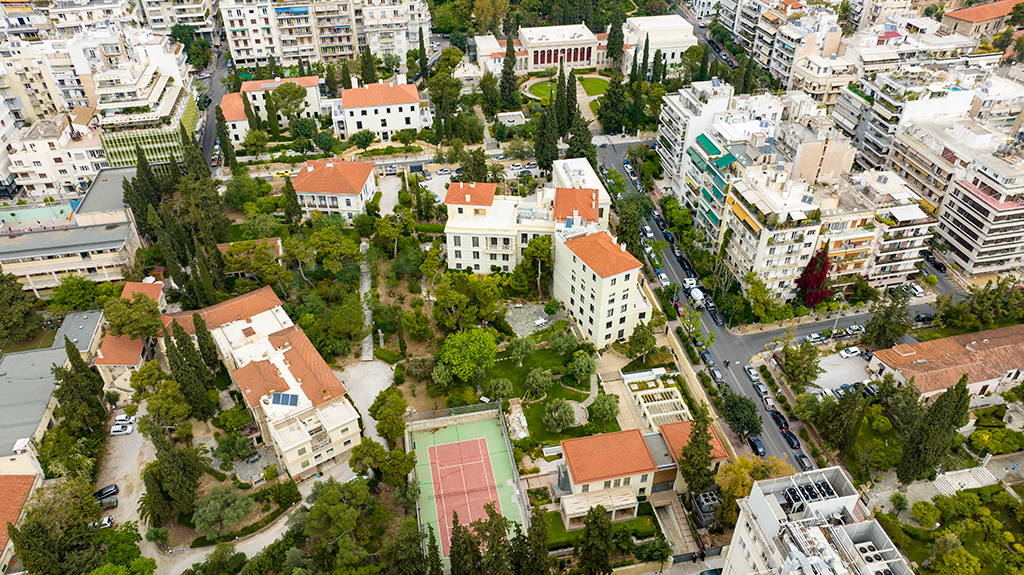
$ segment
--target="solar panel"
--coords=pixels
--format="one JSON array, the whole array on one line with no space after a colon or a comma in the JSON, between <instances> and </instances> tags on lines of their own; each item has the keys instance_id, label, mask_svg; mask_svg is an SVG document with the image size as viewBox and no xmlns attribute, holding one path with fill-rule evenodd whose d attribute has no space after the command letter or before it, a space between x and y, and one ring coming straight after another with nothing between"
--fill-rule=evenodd
<instances>
[{"instance_id":1,"label":"solar panel","mask_svg":"<svg viewBox=\"0 0 1024 575\"><path fill-rule=\"evenodd\" d=\"M296 395L290 395L289 398L290 400L289 405L292 406L297 406L298 396Z\"/></svg>"},{"instance_id":2,"label":"solar panel","mask_svg":"<svg viewBox=\"0 0 1024 575\"><path fill-rule=\"evenodd\" d=\"M280 393L274 392L272 396L272 404L277 405L281 404L282 394Z\"/></svg>"},{"instance_id":3,"label":"solar panel","mask_svg":"<svg viewBox=\"0 0 1024 575\"><path fill-rule=\"evenodd\" d=\"M713 88L714 87L718 87L720 86L720 82L718 78L717 77L713 77L711 80Z\"/></svg>"}]
</instances>

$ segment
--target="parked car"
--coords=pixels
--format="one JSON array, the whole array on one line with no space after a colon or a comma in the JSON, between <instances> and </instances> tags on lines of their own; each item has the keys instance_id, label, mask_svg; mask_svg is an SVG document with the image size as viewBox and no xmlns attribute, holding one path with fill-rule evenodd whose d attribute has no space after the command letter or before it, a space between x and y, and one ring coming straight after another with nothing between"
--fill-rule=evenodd
<instances>
[{"instance_id":1,"label":"parked car","mask_svg":"<svg viewBox=\"0 0 1024 575\"><path fill-rule=\"evenodd\" d=\"M681 302L677 301L673 302L674 307L678 315L683 316L685 315L685 311L684 307Z\"/></svg>"},{"instance_id":2,"label":"parked car","mask_svg":"<svg viewBox=\"0 0 1024 575\"><path fill-rule=\"evenodd\" d=\"M947 269L947 267L944 263L936 261L932 264L935 269L941 273L946 273Z\"/></svg>"},{"instance_id":3,"label":"parked car","mask_svg":"<svg viewBox=\"0 0 1024 575\"><path fill-rule=\"evenodd\" d=\"M532 173L528 170L522 170L516 175L520 178L523 178L532 176Z\"/></svg>"},{"instance_id":4,"label":"parked car","mask_svg":"<svg viewBox=\"0 0 1024 575\"><path fill-rule=\"evenodd\" d=\"M840 357L844 359L856 356L860 354L859 348L855 347L849 347L844 349L839 352Z\"/></svg>"},{"instance_id":5,"label":"parked car","mask_svg":"<svg viewBox=\"0 0 1024 575\"><path fill-rule=\"evenodd\" d=\"M806 455L802 453L798 453L795 458L801 471L808 471L814 469L810 459Z\"/></svg>"},{"instance_id":6,"label":"parked car","mask_svg":"<svg viewBox=\"0 0 1024 575\"><path fill-rule=\"evenodd\" d=\"M760 383L761 379L759 374L757 370L750 365L747 365L743 368L749 380L753 383Z\"/></svg>"},{"instance_id":7,"label":"parked car","mask_svg":"<svg viewBox=\"0 0 1024 575\"><path fill-rule=\"evenodd\" d=\"M536 169L538 166L537 162L533 161L530 161L526 163L524 167L527 169Z\"/></svg>"},{"instance_id":8,"label":"parked car","mask_svg":"<svg viewBox=\"0 0 1024 575\"><path fill-rule=\"evenodd\" d=\"M936 316L932 314L927 314L917 313L915 316L915 321L919 322L928 323L933 322L936 318Z\"/></svg>"},{"instance_id":9,"label":"parked car","mask_svg":"<svg viewBox=\"0 0 1024 575\"><path fill-rule=\"evenodd\" d=\"M119 493L119 487L115 484L111 484L103 488L102 488L94 493L94 497L99 500L114 496Z\"/></svg>"},{"instance_id":10,"label":"parked car","mask_svg":"<svg viewBox=\"0 0 1024 575\"><path fill-rule=\"evenodd\" d=\"M701 360L708 366L714 366L715 362L711 354L708 350L704 350L700 352Z\"/></svg>"},{"instance_id":11,"label":"parked car","mask_svg":"<svg viewBox=\"0 0 1024 575\"><path fill-rule=\"evenodd\" d=\"M708 369L709 373L711 376L714 382L721 384L725 381L723 375L717 367L712 365Z\"/></svg>"},{"instance_id":12,"label":"parked car","mask_svg":"<svg viewBox=\"0 0 1024 575\"><path fill-rule=\"evenodd\" d=\"M110 436L128 435L133 432L133 427L129 425L115 425L111 427L110 432Z\"/></svg>"},{"instance_id":13,"label":"parked car","mask_svg":"<svg viewBox=\"0 0 1024 575\"><path fill-rule=\"evenodd\" d=\"M793 449L800 449L800 443L796 435L791 431L787 429L781 433L783 437L786 441L789 446Z\"/></svg>"},{"instance_id":14,"label":"parked car","mask_svg":"<svg viewBox=\"0 0 1024 575\"><path fill-rule=\"evenodd\" d=\"M207 79L212 77L214 75L210 72L203 72L198 75L199 80L200 79Z\"/></svg>"},{"instance_id":15,"label":"parked car","mask_svg":"<svg viewBox=\"0 0 1024 575\"><path fill-rule=\"evenodd\" d=\"M854 335L859 334L864 332L864 327L859 325L853 325L846 328L846 335Z\"/></svg>"},{"instance_id":16,"label":"parked car","mask_svg":"<svg viewBox=\"0 0 1024 575\"><path fill-rule=\"evenodd\" d=\"M768 390L763 384L759 383L754 383L753 386L755 391L760 397L764 397L768 395Z\"/></svg>"},{"instance_id":17,"label":"parked car","mask_svg":"<svg viewBox=\"0 0 1024 575\"><path fill-rule=\"evenodd\" d=\"M508 168L513 171L520 170L523 168L522 164L517 162L518 163L514 163Z\"/></svg>"},{"instance_id":18,"label":"parked car","mask_svg":"<svg viewBox=\"0 0 1024 575\"><path fill-rule=\"evenodd\" d=\"M934 255L928 250L921 250L919 253L926 262L930 263L934 263L935 261Z\"/></svg>"},{"instance_id":19,"label":"parked car","mask_svg":"<svg viewBox=\"0 0 1024 575\"><path fill-rule=\"evenodd\" d=\"M440 168L435 172L439 175L450 175L452 171L448 168Z\"/></svg>"},{"instance_id":20,"label":"parked car","mask_svg":"<svg viewBox=\"0 0 1024 575\"><path fill-rule=\"evenodd\" d=\"M455 170L455 174L459 175L462 174L464 169L461 167L460 167Z\"/></svg>"},{"instance_id":21,"label":"parked car","mask_svg":"<svg viewBox=\"0 0 1024 575\"><path fill-rule=\"evenodd\" d=\"M866 360L870 362L873 358L873 353L869 350L863 350L865 351L861 354Z\"/></svg>"},{"instance_id":22,"label":"parked car","mask_svg":"<svg viewBox=\"0 0 1024 575\"><path fill-rule=\"evenodd\" d=\"M652 229L648 226L643 226L642 230L642 235L647 239L653 239L654 237Z\"/></svg>"},{"instance_id":23,"label":"parked car","mask_svg":"<svg viewBox=\"0 0 1024 575\"><path fill-rule=\"evenodd\" d=\"M680 248L676 245L673 245L672 248L673 255L678 259L682 258L682 252Z\"/></svg>"},{"instance_id":24,"label":"parked car","mask_svg":"<svg viewBox=\"0 0 1024 575\"><path fill-rule=\"evenodd\" d=\"M924 297L926 293L925 290L915 283L907 284L909 288L910 292L913 297Z\"/></svg>"},{"instance_id":25,"label":"parked car","mask_svg":"<svg viewBox=\"0 0 1024 575\"><path fill-rule=\"evenodd\" d=\"M103 517L100 521L94 522L89 524L90 527L95 528L104 529L109 528L113 526L113 519L110 517Z\"/></svg>"},{"instance_id":26,"label":"parked car","mask_svg":"<svg viewBox=\"0 0 1024 575\"><path fill-rule=\"evenodd\" d=\"M764 456L766 453L764 446L759 437L755 436L748 436L747 440L748 444L754 453L759 456Z\"/></svg>"},{"instance_id":27,"label":"parked car","mask_svg":"<svg viewBox=\"0 0 1024 575\"><path fill-rule=\"evenodd\" d=\"M659 280L664 288L668 286L671 285L671 281L665 273L660 273L658 276Z\"/></svg>"},{"instance_id":28,"label":"parked car","mask_svg":"<svg viewBox=\"0 0 1024 575\"><path fill-rule=\"evenodd\" d=\"M766 395L762 397L762 400L766 410L770 412L774 411L778 412L778 408L770 395Z\"/></svg>"},{"instance_id":29,"label":"parked car","mask_svg":"<svg viewBox=\"0 0 1024 575\"><path fill-rule=\"evenodd\" d=\"M664 235L665 239L671 243L674 243L675 241L674 235L669 231L664 231L663 235Z\"/></svg>"},{"instance_id":30,"label":"parked car","mask_svg":"<svg viewBox=\"0 0 1024 575\"><path fill-rule=\"evenodd\" d=\"M136 424L136 417L124 414L118 415L115 419L114 423L116 424L125 425Z\"/></svg>"},{"instance_id":31,"label":"parked car","mask_svg":"<svg viewBox=\"0 0 1024 575\"><path fill-rule=\"evenodd\" d=\"M717 309L709 311L709 314L711 318L715 325L720 327L724 325L724 317Z\"/></svg>"},{"instance_id":32,"label":"parked car","mask_svg":"<svg viewBox=\"0 0 1024 575\"><path fill-rule=\"evenodd\" d=\"M112 509L117 507L118 501L116 497L111 497L100 500L99 503L101 510L107 510Z\"/></svg>"},{"instance_id":33,"label":"parked car","mask_svg":"<svg viewBox=\"0 0 1024 575\"><path fill-rule=\"evenodd\" d=\"M697 281L693 278L684 278L682 282L683 287L686 291L692 289L697 286Z\"/></svg>"},{"instance_id":34,"label":"parked car","mask_svg":"<svg viewBox=\"0 0 1024 575\"><path fill-rule=\"evenodd\" d=\"M816 332L810 334L805 337L805 341L814 344L823 342L825 339L821 333Z\"/></svg>"},{"instance_id":35,"label":"parked car","mask_svg":"<svg viewBox=\"0 0 1024 575\"><path fill-rule=\"evenodd\" d=\"M421 173L423 174L423 180L428 181L432 180L432 175L429 171L425 170Z\"/></svg>"},{"instance_id":36,"label":"parked car","mask_svg":"<svg viewBox=\"0 0 1024 575\"><path fill-rule=\"evenodd\" d=\"M781 431L785 431L789 429L789 424L787 418L783 414L778 411L770 411L769 414L777 426Z\"/></svg>"},{"instance_id":37,"label":"parked car","mask_svg":"<svg viewBox=\"0 0 1024 575\"><path fill-rule=\"evenodd\" d=\"M661 219L659 218L655 218L655 223L658 228L663 232L667 231L667 226L665 222Z\"/></svg>"}]
</instances>

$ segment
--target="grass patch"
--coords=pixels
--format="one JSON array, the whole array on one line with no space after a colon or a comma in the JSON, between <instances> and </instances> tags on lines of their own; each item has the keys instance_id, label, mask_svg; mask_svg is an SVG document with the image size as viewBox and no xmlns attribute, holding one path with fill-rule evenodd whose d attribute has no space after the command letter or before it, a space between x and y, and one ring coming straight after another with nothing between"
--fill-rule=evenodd
<instances>
[{"instance_id":1,"label":"grass patch","mask_svg":"<svg viewBox=\"0 0 1024 575\"><path fill-rule=\"evenodd\" d=\"M533 95L541 99L543 105L547 105L549 97L555 97L556 89L556 83L549 80L548 81L538 82L529 86L529 92Z\"/></svg>"},{"instance_id":2,"label":"grass patch","mask_svg":"<svg viewBox=\"0 0 1024 575\"><path fill-rule=\"evenodd\" d=\"M602 78L585 77L578 80L588 96L603 95L609 86L609 81Z\"/></svg>"},{"instance_id":3,"label":"grass patch","mask_svg":"<svg viewBox=\"0 0 1024 575\"><path fill-rule=\"evenodd\" d=\"M649 370L660 367L671 368L674 370L675 366L674 360L672 354L666 349L660 348L647 354L646 358L642 357L638 357L621 369L622 373L629 373Z\"/></svg>"},{"instance_id":4,"label":"grass patch","mask_svg":"<svg viewBox=\"0 0 1024 575\"><path fill-rule=\"evenodd\" d=\"M279 237L283 239L290 236L287 225L284 221L283 216L274 216L280 223L272 232L270 237ZM242 241L244 229L242 224L235 224L230 226L230 241L233 242Z\"/></svg>"},{"instance_id":5,"label":"grass patch","mask_svg":"<svg viewBox=\"0 0 1024 575\"><path fill-rule=\"evenodd\" d=\"M552 550L566 548L573 545L578 535L582 533L582 529L576 529L570 532L566 531L559 512L553 511L547 513L545 517L548 524L548 549ZM651 516L642 515L633 519L613 524L613 530L617 533L629 529L637 539L643 539L651 537L658 533L659 529Z\"/></svg>"},{"instance_id":6,"label":"grass patch","mask_svg":"<svg viewBox=\"0 0 1024 575\"><path fill-rule=\"evenodd\" d=\"M0 349L0 358L6 353L19 352L47 348L51 347L54 343L56 335L56 330L51 330L41 329L30 338L16 342L6 341Z\"/></svg>"},{"instance_id":7,"label":"grass patch","mask_svg":"<svg viewBox=\"0 0 1024 575\"><path fill-rule=\"evenodd\" d=\"M553 433L544 425L543 420L547 399L545 401L528 406L524 409L531 437L542 445L556 445L562 440L582 437L604 432L619 431L618 421L613 421L603 424L598 420L592 420L589 424L566 429L558 434ZM558 386L552 386L548 393L548 399L558 397L569 400L582 401L583 394L579 394Z\"/></svg>"},{"instance_id":8,"label":"grass patch","mask_svg":"<svg viewBox=\"0 0 1024 575\"><path fill-rule=\"evenodd\" d=\"M589 106L595 116L599 113L600 105L600 100L595 100L591 102L590 102Z\"/></svg>"},{"instance_id":9,"label":"grass patch","mask_svg":"<svg viewBox=\"0 0 1024 575\"><path fill-rule=\"evenodd\" d=\"M1005 427L1005 423L1003 420L1007 410L1005 403L994 406L973 410L973 412L977 417L976 426L980 427L999 428Z\"/></svg>"}]
</instances>

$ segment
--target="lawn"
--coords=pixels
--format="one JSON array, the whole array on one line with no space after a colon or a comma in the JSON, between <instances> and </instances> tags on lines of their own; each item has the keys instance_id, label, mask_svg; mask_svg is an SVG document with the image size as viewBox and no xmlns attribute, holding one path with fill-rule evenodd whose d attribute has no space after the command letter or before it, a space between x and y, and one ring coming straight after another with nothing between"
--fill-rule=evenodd
<instances>
[{"instance_id":1,"label":"lawn","mask_svg":"<svg viewBox=\"0 0 1024 575\"><path fill-rule=\"evenodd\" d=\"M1003 419L1006 413L1007 409L1005 404L1002 404L994 406L973 410L973 413L977 416L976 427L997 427L1002 428L1006 425Z\"/></svg>"},{"instance_id":2,"label":"lawn","mask_svg":"<svg viewBox=\"0 0 1024 575\"><path fill-rule=\"evenodd\" d=\"M56 330L49 330L41 329L31 338L17 342L5 341L0 348L0 358L6 353L17 352L46 348L53 345L56 335Z\"/></svg>"},{"instance_id":3,"label":"lawn","mask_svg":"<svg viewBox=\"0 0 1024 575\"><path fill-rule=\"evenodd\" d=\"M549 96L554 97L556 92L556 82L548 81L539 82L531 85L529 89L530 93L546 102Z\"/></svg>"},{"instance_id":4,"label":"lawn","mask_svg":"<svg viewBox=\"0 0 1024 575\"><path fill-rule=\"evenodd\" d=\"M559 511L552 511L546 514L545 518L548 524L548 548L553 550L572 546L575 542L576 536L582 534L583 529L577 529L570 532L566 531ZM644 538L653 536L658 532L658 528L651 517L646 515L641 515L633 519L613 524L613 530L617 532L623 529L629 528L637 538Z\"/></svg>"},{"instance_id":5,"label":"lawn","mask_svg":"<svg viewBox=\"0 0 1024 575\"><path fill-rule=\"evenodd\" d=\"M599 433L615 432L621 430L616 419L603 424L590 411L590 423L581 426L565 429L559 435L552 432L542 423L547 400L533 404L524 408L524 413L527 419L530 436L542 445L558 445L561 440L582 437ZM560 386L556 383L548 391L548 399L559 398L570 400L581 401L586 398L587 394L575 392Z\"/></svg>"},{"instance_id":6,"label":"lawn","mask_svg":"<svg viewBox=\"0 0 1024 575\"><path fill-rule=\"evenodd\" d=\"M589 105L591 109L595 116L597 116L600 108L600 100L591 101Z\"/></svg>"},{"instance_id":7,"label":"lawn","mask_svg":"<svg viewBox=\"0 0 1024 575\"><path fill-rule=\"evenodd\" d=\"M592 96L604 94L609 85L609 81L602 78L584 77L579 80L587 95Z\"/></svg>"}]
</instances>

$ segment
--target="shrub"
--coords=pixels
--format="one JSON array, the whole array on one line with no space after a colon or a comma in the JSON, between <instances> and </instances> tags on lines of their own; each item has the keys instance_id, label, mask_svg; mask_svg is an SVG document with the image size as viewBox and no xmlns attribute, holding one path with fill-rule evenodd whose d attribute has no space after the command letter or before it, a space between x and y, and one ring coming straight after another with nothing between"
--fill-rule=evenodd
<instances>
[{"instance_id":1,"label":"shrub","mask_svg":"<svg viewBox=\"0 0 1024 575\"><path fill-rule=\"evenodd\" d=\"M417 232L422 233L430 233L437 234L444 233L445 224L415 224L414 228Z\"/></svg>"},{"instance_id":2,"label":"shrub","mask_svg":"<svg viewBox=\"0 0 1024 575\"><path fill-rule=\"evenodd\" d=\"M930 502L926 501L919 501L914 503L911 509L911 515L921 526L931 529L940 518L941 514L938 508Z\"/></svg>"},{"instance_id":3,"label":"shrub","mask_svg":"<svg viewBox=\"0 0 1024 575\"><path fill-rule=\"evenodd\" d=\"M390 365L394 365L403 358L401 354L395 351L375 346L374 351L375 357L389 363Z\"/></svg>"},{"instance_id":4,"label":"shrub","mask_svg":"<svg viewBox=\"0 0 1024 575\"><path fill-rule=\"evenodd\" d=\"M876 519L895 544L903 548L908 547L909 539L898 520L893 514L877 514Z\"/></svg>"},{"instance_id":5,"label":"shrub","mask_svg":"<svg viewBox=\"0 0 1024 575\"><path fill-rule=\"evenodd\" d=\"M405 381L404 369L403 365L400 364L395 367L393 378L393 385L397 386L403 384Z\"/></svg>"}]
</instances>

